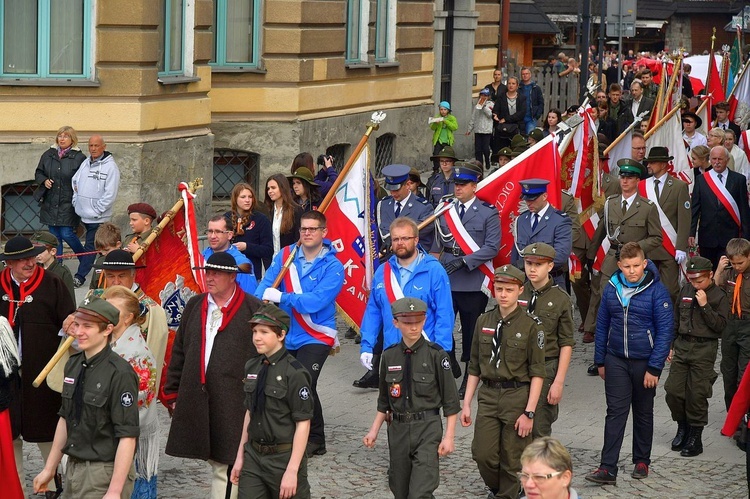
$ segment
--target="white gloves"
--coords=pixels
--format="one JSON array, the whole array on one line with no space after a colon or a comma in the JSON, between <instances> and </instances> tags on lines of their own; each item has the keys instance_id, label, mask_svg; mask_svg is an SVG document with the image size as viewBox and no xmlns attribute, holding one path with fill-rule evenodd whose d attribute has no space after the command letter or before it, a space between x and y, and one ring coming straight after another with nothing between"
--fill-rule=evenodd
<instances>
[{"instance_id":1,"label":"white gloves","mask_svg":"<svg viewBox=\"0 0 750 499\"><path fill-rule=\"evenodd\" d=\"M262 298L265 301L276 303L280 303L282 296L282 292L275 288L269 287L264 292Z\"/></svg>"},{"instance_id":2,"label":"white gloves","mask_svg":"<svg viewBox=\"0 0 750 499\"><path fill-rule=\"evenodd\" d=\"M360 361L363 366L364 367L368 370L372 370L372 363L373 355L374 354L365 352L360 355Z\"/></svg>"},{"instance_id":3,"label":"white gloves","mask_svg":"<svg viewBox=\"0 0 750 499\"><path fill-rule=\"evenodd\" d=\"M686 252L680 250L676 250L676 252L675 259L677 263L681 265L682 264L687 260L687 256Z\"/></svg>"}]
</instances>

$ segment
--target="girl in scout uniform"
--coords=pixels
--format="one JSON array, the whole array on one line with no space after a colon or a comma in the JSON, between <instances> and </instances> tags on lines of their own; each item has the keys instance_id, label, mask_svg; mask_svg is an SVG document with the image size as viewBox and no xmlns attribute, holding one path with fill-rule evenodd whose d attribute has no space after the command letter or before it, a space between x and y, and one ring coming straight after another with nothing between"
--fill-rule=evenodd
<instances>
[{"instance_id":1,"label":"girl in scout uniform","mask_svg":"<svg viewBox=\"0 0 750 499\"><path fill-rule=\"evenodd\" d=\"M284 345L284 339L290 325L290 316L275 305L266 304L255 313L250 322L253 327L253 342L260 355L249 360L245 365L246 377L244 381L246 410L242 435L235 462L231 472L231 482L239 486L238 499L252 499L260 497L297 498L310 498L310 488L307 478L307 465L305 453L314 406L311 388L311 377L301 364L289 354Z\"/></svg>"},{"instance_id":2,"label":"girl in scout uniform","mask_svg":"<svg viewBox=\"0 0 750 499\"><path fill-rule=\"evenodd\" d=\"M131 495L135 476L133 462L139 430L138 398L138 379L131 365L112 350L109 344L111 334L119 319L119 310L101 298L93 297L85 300L75 312L71 330L82 351L71 356L65 368L60 415L51 451L44 468L34 479L34 493L44 492L64 454L68 454L66 495L77 498L96 497L128 499Z\"/></svg>"}]
</instances>

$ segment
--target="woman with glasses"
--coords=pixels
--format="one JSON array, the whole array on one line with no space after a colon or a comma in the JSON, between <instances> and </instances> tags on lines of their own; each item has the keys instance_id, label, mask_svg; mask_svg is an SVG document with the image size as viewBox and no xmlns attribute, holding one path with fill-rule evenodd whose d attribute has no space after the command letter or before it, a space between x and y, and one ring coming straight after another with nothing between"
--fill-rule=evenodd
<instances>
[{"instance_id":1,"label":"woman with glasses","mask_svg":"<svg viewBox=\"0 0 750 499\"><path fill-rule=\"evenodd\" d=\"M283 174L274 174L267 179L266 186L266 195L264 202L271 216L273 241L273 254L276 255L284 247L295 243L299 239L300 219L302 210L294 200L289 182Z\"/></svg>"},{"instance_id":2,"label":"woman with glasses","mask_svg":"<svg viewBox=\"0 0 750 499\"><path fill-rule=\"evenodd\" d=\"M576 490L571 487L572 475L572 462L570 454L559 441L551 437L541 437L526 447L521 457L522 471L517 474L525 494L524 498L533 499L579 499Z\"/></svg>"},{"instance_id":3,"label":"woman with glasses","mask_svg":"<svg viewBox=\"0 0 750 499\"><path fill-rule=\"evenodd\" d=\"M267 269L270 265L273 254L273 239L271 223L266 215L257 211L258 203L256 193L250 184L242 182L235 185L231 193L231 211L223 214L231 223L234 234L232 241L233 245L251 261L256 279L261 279L263 272L263 266Z\"/></svg>"}]
</instances>

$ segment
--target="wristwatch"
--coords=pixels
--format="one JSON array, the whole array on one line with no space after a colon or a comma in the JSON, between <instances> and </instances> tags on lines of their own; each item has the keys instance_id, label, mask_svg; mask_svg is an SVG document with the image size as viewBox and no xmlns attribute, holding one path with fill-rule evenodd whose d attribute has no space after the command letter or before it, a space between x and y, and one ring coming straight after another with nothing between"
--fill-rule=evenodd
<instances>
[{"instance_id":1,"label":"wristwatch","mask_svg":"<svg viewBox=\"0 0 750 499\"><path fill-rule=\"evenodd\" d=\"M525 415L530 419L533 420L535 415L535 412L531 411L526 411L526 410L522 413Z\"/></svg>"}]
</instances>

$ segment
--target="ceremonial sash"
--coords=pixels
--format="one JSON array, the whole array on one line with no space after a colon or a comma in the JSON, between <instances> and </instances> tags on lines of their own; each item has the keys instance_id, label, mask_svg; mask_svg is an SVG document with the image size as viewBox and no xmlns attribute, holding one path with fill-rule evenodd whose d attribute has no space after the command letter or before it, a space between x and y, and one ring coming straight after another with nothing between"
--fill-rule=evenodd
<instances>
[{"instance_id":1,"label":"ceremonial sash","mask_svg":"<svg viewBox=\"0 0 750 499\"><path fill-rule=\"evenodd\" d=\"M739 208L735 201L726 188L724 184L719 181L716 177L717 173L713 169L703 174L708 186L726 210L732 217L737 226L741 227Z\"/></svg>"},{"instance_id":2,"label":"ceremonial sash","mask_svg":"<svg viewBox=\"0 0 750 499\"><path fill-rule=\"evenodd\" d=\"M405 296L396 276L389 261L384 264L384 287L388 301L391 304L397 300L403 298ZM435 341L428 337L423 328L422 335L427 341Z\"/></svg>"},{"instance_id":3,"label":"ceremonial sash","mask_svg":"<svg viewBox=\"0 0 750 499\"><path fill-rule=\"evenodd\" d=\"M749 162L750 162L750 133L746 130L741 133L741 138L739 142L740 147L744 150L744 152Z\"/></svg>"},{"instance_id":4,"label":"ceremonial sash","mask_svg":"<svg viewBox=\"0 0 750 499\"><path fill-rule=\"evenodd\" d=\"M456 209L454 203L445 215L446 222L455 240L461 249L467 256L479 250L479 246L468 233L462 223ZM492 293L493 291L492 283L494 279L494 268L492 264L492 259L481 264L478 268L484 274L484 278L482 286Z\"/></svg>"},{"instance_id":5,"label":"ceremonial sash","mask_svg":"<svg viewBox=\"0 0 750 499\"><path fill-rule=\"evenodd\" d=\"M677 234L675 229L661 207L658 201L655 190L653 178L649 178L639 182L638 189L640 195L653 201L657 209L660 221L663 239L663 246L670 255L674 257L676 253L676 244Z\"/></svg>"},{"instance_id":6,"label":"ceremonial sash","mask_svg":"<svg viewBox=\"0 0 750 499\"><path fill-rule=\"evenodd\" d=\"M327 326L321 325L314 322L309 314L303 314L292 307L292 314L297 323L309 334L314 338L331 347L335 348L339 346L339 342L336 330ZM284 283L287 290L291 290L297 294L302 294L303 292L296 266L293 261L284 277ZM288 245L283 251L282 262L288 259L291 249Z\"/></svg>"},{"instance_id":7,"label":"ceremonial sash","mask_svg":"<svg viewBox=\"0 0 750 499\"><path fill-rule=\"evenodd\" d=\"M592 266L592 270L599 272L606 256L611 246L609 239L605 237L602 243L598 249L594 259L594 262ZM583 224L583 228L589 238L593 240L594 234L600 222L598 214L594 212Z\"/></svg>"}]
</instances>

